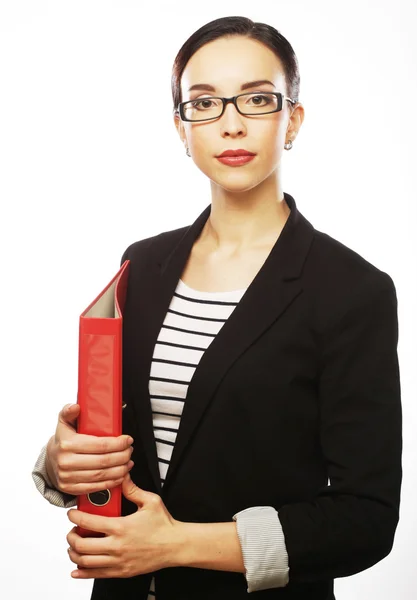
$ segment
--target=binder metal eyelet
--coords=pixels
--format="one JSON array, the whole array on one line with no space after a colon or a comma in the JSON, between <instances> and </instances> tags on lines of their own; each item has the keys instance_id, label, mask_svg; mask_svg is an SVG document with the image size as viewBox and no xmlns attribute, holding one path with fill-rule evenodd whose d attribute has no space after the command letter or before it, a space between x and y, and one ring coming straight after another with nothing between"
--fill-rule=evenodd
<instances>
[{"instance_id":1,"label":"binder metal eyelet","mask_svg":"<svg viewBox=\"0 0 417 600\"><path fill-rule=\"evenodd\" d=\"M107 505L111 498L111 493L109 489L104 489L106 490L102 490L95 492L94 492L87 494L87 499L88 497L89 502L95 506L101 507Z\"/></svg>"}]
</instances>

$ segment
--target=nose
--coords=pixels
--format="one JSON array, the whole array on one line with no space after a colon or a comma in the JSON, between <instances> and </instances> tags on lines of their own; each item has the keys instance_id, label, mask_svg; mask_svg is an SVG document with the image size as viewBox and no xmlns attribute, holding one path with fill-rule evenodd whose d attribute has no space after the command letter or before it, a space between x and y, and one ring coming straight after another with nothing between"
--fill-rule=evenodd
<instances>
[{"instance_id":1,"label":"nose","mask_svg":"<svg viewBox=\"0 0 417 600\"><path fill-rule=\"evenodd\" d=\"M226 104L223 116L227 113L231 114L229 113L231 112L236 113L239 117L243 117L242 116L238 111L231 98L226 100Z\"/></svg>"},{"instance_id":2,"label":"nose","mask_svg":"<svg viewBox=\"0 0 417 600\"><path fill-rule=\"evenodd\" d=\"M228 132L234 134L244 129L244 125L243 116L238 111L231 100L227 100L224 112L220 120L223 133L227 131Z\"/></svg>"}]
</instances>

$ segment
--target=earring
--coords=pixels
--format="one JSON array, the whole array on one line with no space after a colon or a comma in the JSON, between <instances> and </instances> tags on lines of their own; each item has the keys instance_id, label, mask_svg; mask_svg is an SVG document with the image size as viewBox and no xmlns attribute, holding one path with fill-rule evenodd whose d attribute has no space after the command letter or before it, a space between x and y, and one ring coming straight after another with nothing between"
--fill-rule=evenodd
<instances>
[{"instance_id":1,"label":"earring","mask_svg":"<svg viewBox=\"0 0 417 600\"><path fill-rule=\"evenodd\" d=\"M186 155L190 157L191 157L191 154L189 153L189 149L190 148L186 147Z\"/></svg>"},{"instance_id":2,"label":"earring","mask_svg":"<svg viewBox=\"0 0 417 600\"><path fill-rule=\"evenodd\" d=\"M288 143L284 144L284 148L287 150L290 150L291 149L293 144L291 139Z\"/></svg>"}]
</instances>

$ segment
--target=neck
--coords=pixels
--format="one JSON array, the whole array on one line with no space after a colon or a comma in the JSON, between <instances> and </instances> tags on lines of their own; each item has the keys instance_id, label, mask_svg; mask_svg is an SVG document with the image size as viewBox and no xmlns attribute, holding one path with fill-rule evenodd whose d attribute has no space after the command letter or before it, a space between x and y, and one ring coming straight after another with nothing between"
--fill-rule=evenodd
<instances>
[{"instance_id":1,"label":"neck","mask_svg":"<svg viewBox=\"0 0 417 600\"><path fill-rule=\"evenodd\" d=\"M212 193L211 212L199 238L200 243L210 247L214 251L226 254L234 254L274 244L290 213L289 208L285 200L281 186L277 178L268 178L258 186L249 190L236 192L228 190L217 185L212 182Z\"/></svg>"}]
</instances>

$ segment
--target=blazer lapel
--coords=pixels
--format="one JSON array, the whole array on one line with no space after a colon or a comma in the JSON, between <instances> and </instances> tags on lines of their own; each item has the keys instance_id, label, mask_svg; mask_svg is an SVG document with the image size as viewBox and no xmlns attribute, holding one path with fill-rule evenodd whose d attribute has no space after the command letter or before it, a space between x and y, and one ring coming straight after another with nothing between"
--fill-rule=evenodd
<instances>
[{"instance_id":1,"label":"blazer lapel","mask_svg":"<svg viewBox=\"0 0 417 600\"><path fill-rule=\"evenodd\" d=\"M211 205L207 206L191 226L179 232L180 238L174 248L158 247L156 238L150 253L150 262L145 273L141 273L141 289L137 294L143 298L138 302L133 322L137 324L135 348L140 348L140 354L135 359L140 367L131 371L134 375L135 403L139 428L149 467L159 495L166 496L185 451L219 384L230 367L239 357L275 320L281 316L289 305L302 291L300 275L314 235L314 228L298 211L293 197L285 192L284 197L291 211L282 231L267 258L231 315L205 352L190 382L178 433L164 486L161 488L148 387L148 381L154 346L174 292L185 266L193 245L211 212Z\"/></svg>"}]
</instances>

